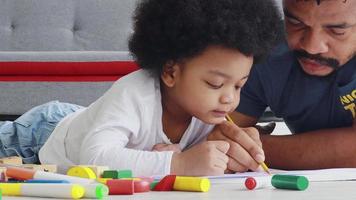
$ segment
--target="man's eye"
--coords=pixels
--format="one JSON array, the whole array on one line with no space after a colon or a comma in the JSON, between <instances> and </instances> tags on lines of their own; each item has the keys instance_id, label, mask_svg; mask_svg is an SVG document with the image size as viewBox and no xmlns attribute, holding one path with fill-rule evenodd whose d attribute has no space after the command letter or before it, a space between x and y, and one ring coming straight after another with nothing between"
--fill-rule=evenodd
<instances>
[{"instance_id":1,"label":"man's eye","mask_svg":"<svg viewBox=\"0 0 356 200\"><path fill-rule=\"evenodd\" d=\"M212 88L214 89L218 89L222 87L224 85L222 84L219 85L211 83L207 81L206 80L207 85Z\"/></svg>"},{"instance_id":2,"label":"man's eye","mask_svg":"<svg viewBox=\"0 0 356 200\"><path fill-rule=\"evenodd\" d=\"M294 25L295 26L303 24L299 21L295 19L289 18L286 19L288 23Z\"/></svg>"},{"instance_id":3,"label":"man's eye","mask_svg":"<svg viewBox=\"0 0 356 200\"><path fill-rule=\"evenodd\" d=\"M330 29L331 33L335 35L339 35L337 36L341 35L345 35L346 31L345 33L345 30L341 29Z\"/></svg>"}]
</instances>

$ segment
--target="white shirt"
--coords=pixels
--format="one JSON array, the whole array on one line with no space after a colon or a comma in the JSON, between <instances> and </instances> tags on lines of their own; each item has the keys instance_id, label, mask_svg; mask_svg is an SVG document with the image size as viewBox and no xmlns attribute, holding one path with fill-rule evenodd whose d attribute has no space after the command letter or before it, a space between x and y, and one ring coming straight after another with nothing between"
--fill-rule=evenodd
<instances>
[{"instance_id":1,"label":"white shirt","mask_svg":"<svg viewBox=\"0 0 356 200\"><path fill-rule=\"evenodd\" d=\"M162 122L162 109L160 87L160 83L158 78L154 78L146 70L138 70L116 81L110 89L101 97L87 108L78 111L64 118L57 126L39 153L40 163L47 164L54 164L67 166L80 164L101 165L108 166L112 169L131 169L135 176L144 176L168 174L170 173L172 155L173 151L155 152L150 151L155 144L161 143L172 144L163 131ZM198 119L193 117L191 122L181 139L179 145L183 150L203 140L212 129L214 125L209 125L204 123Z\"/></svg>"}]
</instances>

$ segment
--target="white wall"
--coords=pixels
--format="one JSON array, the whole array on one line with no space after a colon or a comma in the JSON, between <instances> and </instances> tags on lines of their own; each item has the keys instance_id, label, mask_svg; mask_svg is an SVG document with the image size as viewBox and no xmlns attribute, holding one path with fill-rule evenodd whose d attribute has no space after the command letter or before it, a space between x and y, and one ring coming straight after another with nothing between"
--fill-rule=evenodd
<instances>
[{"instance_id":1,"label":"white wall","mask_svg":"<svg viewBox=\"0 0 356 200\"><path fill-rule=\"evenodd\" d=\"M275 0L273 1L277 2L277 4L281 12L283 12L282 3L283 0Z\"/></svg>"}]
</instances>

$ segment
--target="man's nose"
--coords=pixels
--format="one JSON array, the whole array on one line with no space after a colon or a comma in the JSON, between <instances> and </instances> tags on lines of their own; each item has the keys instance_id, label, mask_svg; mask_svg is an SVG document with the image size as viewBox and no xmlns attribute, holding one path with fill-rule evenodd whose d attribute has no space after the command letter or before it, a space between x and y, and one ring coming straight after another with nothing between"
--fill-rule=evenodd
<instances>
[{"instance_id":1,"label":"man's nose","mask_svg":"<svg viewBox=\"0 0 356 200\"><path fill-rule=\"evenodd\" d=\"M327 42L323 35L322 34L322 33L311 30L310 30L306 32L301 40L301 47L310 54L320 54L328 52L329 49L328 48Z\"/></svg>"}]
</instances>

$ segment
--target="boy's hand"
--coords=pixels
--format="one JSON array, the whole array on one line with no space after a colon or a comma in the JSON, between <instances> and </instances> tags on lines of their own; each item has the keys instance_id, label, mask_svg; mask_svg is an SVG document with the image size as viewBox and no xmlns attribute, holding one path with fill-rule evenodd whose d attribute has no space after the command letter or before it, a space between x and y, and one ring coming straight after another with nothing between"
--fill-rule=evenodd
<instances>
[{"instance_id":1,"label":"boy's hand","mask_svg":"<svg viewBox=\"0 0 356 200\"><path fill-rule=\"evenodd\" d=\"M256 129L252 127L248 128L241 128L230 122L226 121L221 124L217 125L208 137L208 141L221 140L227 141L230 145L230 148L227 154L229 158L227 169L236 172L243 172L249 169L256 171L260 171L259 163L263 162L265 159L264 153L262 149L262 144L260 140L259 133Z\"/></svg>"},{"instance_id":2,"label":"boy's hand","mask_svg":"<svg viewBox=\"0 0 356 200\"><path fill-rule=\"evenodd\" d=\"M198 144L187 150L181 153L174 153L172 158L171 167L171 173L173 174L191 176L221 175L222 175L227 167L228 157L226 153L229 149L229 143L224 141L205 141L205 142Z\"/></svg>"},{"instance_id":3,"label":"boy's hand","mask_svg":"<svg viewBox=\"0 0 356 200\"><path fill-rule=\"evenodd\" d=\"M179 144L169 144L159 143L161 144L157 144L153 146L152 151L173 151L179 153L181 152L181 148L180 148Z\"/></svg>"}]
</instances>

